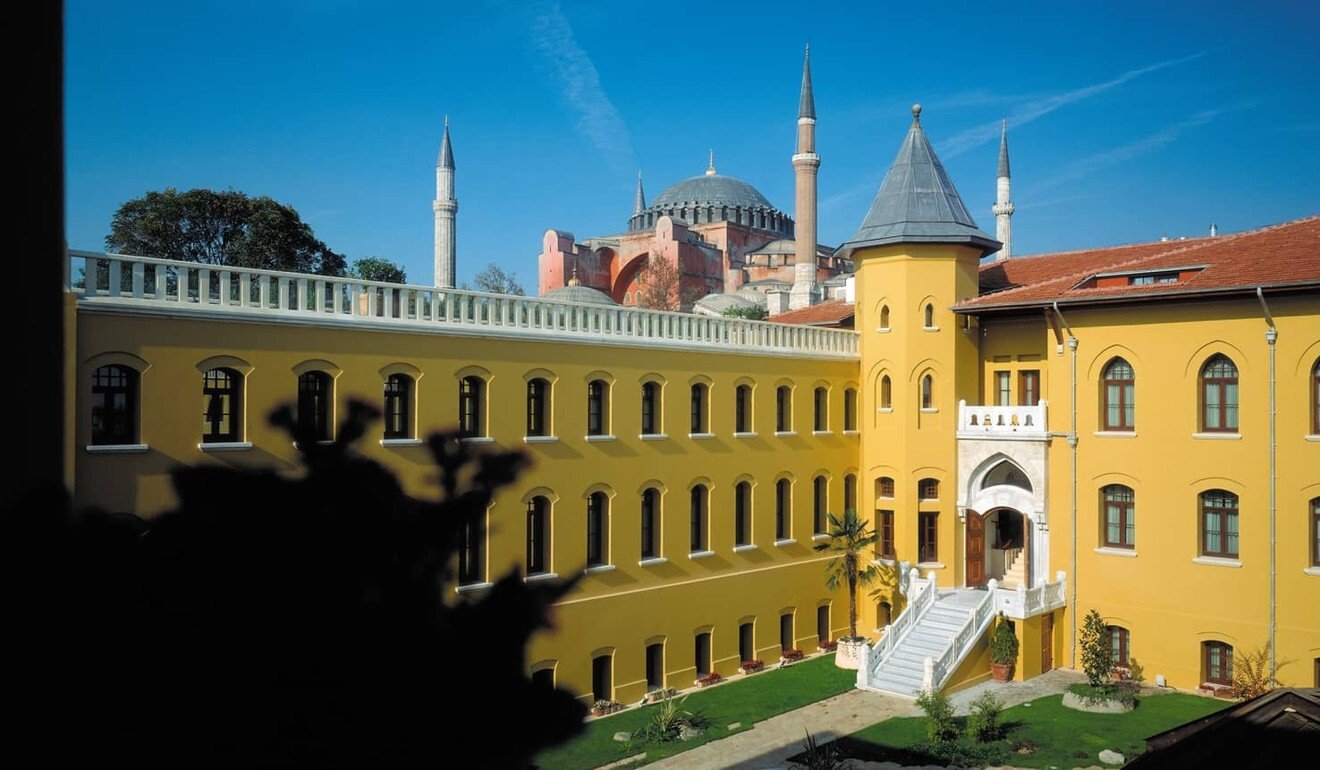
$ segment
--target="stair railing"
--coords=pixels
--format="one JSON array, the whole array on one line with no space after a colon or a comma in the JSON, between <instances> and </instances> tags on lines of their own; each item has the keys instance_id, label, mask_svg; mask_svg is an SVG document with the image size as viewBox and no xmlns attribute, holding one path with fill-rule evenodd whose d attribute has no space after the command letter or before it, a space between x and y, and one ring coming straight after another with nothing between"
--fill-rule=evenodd
<instances>
[{"instance_id":1,"label":"stair railing","mask_svg":"<svg viewBox=\"0 0 1320 770\"><path fill-rule=\"evenodd\" d=\"M966 620L951 642L937 658L928 657L924 660L922 690L935 691L941 688L952 675L958 664L966 655L988 627L995 614L996 581L992 579L988 582L986 594L970 612Z\"/></svg>"},{"instance_id":2,"label":"stair railing","mask_svg":"<svg viewBox=\"0 0 1320 770\"><path fill-rule=\"evenodd\" d=\"M884 628L881 638L871 648L865 651L858 678L858 686L864 687L869 685L883 664L896 650L901 642L935 602L937 592L935 575L932 571L926 579L919 578L915 569L910 573L909 586L907 592L908 602L898 617Z\"/></svg>"}]
</instances>

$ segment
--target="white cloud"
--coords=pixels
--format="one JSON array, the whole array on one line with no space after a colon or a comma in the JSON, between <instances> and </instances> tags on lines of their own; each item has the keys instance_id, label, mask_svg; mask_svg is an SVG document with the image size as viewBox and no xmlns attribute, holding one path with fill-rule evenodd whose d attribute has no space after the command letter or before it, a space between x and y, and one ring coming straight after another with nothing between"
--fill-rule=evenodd
<instances>
[{"instance_id":1,"label":"white cloud","mask_svg":"<svg viewBox=\"0 0 1320 770\"><path fill-rule=\"evenodd\" d=\"M1037 193L1117 164L1158 150L1175 142L1185 132L1208 123L1227 110L1214 109L1200 112L1183 121L1170 125L1159 131L1129 143L1082 158L1066 165L1059 173L1032 186L1032 192Z\"/></svg>"}]
</instances>

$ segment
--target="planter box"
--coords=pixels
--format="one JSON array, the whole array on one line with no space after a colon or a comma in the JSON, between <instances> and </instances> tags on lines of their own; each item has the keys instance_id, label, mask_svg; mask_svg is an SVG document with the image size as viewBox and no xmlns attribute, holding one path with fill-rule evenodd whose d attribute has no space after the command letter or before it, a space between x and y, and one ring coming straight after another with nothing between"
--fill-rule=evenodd
<instances>
[{"instance_id":1,"label":"planter box","mask_svg":"<svg viewBox=\"0 0 1320 770\"><path fill-rule=\"evenodd\" d=\"M843 639L837 640L835 659L836 667L855 670L860 667L861 648L869 643L865 638L858 640L851 640Z\"/></svg>"},{"instance_id":2,"label":"planter box","mask_svg":"<svg viewBox=\"0 0 1320 770\"><path fill-rule=\"evenodd\" d=\"M676 692L674 688L663 688L665 689L654 690L646 693L644 699L646 703L654 703L673 696Z\"/></svg>"},{"instance_id":3,"label":"planter box","mask_svg":"<svg viewBox=\"0 0 1320 770\"><path fill-rule=\"evenodd\" d=\"M804 658L804 654L801 650L793 649L789 649L782 651L781 660L786 663L790 663L802 660Z\"/></svg>"},{"instance_id":4,"label":"planter box","mask_svg":"<svg viewBox=\"0 0 1320 770\"><path fill-rule=\"evenodd\" d=\"M722 681L722 676L716 674L712 674L705 677L700 678L694 681L694 685L699 688L709 687Z\"/></svg>"},{"instance_id":5,"label":"planter box","mask_svg":"<svg viewBox=\"0 0 1320 770\"><path fill-rule=\"evenodd\" d=\"M833 640L818 644L818 652L824 653L833 652L836 650L837 643Z\"/></svg>"},{"instance_id":6,"label":"planter box","mask_svg":"<svg viewBox=\"0 0 1320 770\"><path fill-rule=\"evenodd\" d=\"M1004 683L1012 679L1014 664L1002 664L990 663L993 682Z\"/></svg>"},{"instance_id":7,"label":"planter box","mask_svg":"<svg viewBox=\"0 0 1320 770\"><path fill-rule=\"evenodd\" d=\"M764 663L761 661L751 661L743 663L739 669L739 673L746 675L760 671L764 668Z\"/></svg>"},{"instance_id":8,"label":"planter box","mask_svg":"<svg viewBox=\"0 0 1320 770\"><path fill-rule=\"evenodd\" d=\"M624 708L624 704L620 703L613 703L604 707L593 707L591 710L592 715L598 717L611 714L621 710Z\"/></svg>"}]
</instances>

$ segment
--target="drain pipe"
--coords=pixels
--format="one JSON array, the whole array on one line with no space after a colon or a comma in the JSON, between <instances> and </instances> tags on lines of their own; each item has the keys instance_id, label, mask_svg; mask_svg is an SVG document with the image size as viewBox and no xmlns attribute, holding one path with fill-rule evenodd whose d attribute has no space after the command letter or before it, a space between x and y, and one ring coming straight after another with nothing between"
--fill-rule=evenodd
<instances>
[{"instance_id":1,"label":"drain pipe","mask_svg":"<svg viewBox=\"0 0 1320 770\"><path fill-rule=\"evenodd\" d=\"M1070 536L1071 544L1070 575L1071 603L1070 644L1069 648L1070 668L1076 668L1076 644L1078 625L1077 584L1078 586L1077 523L1078 446L1077 419L1077 355L1078 341L1073 331L1060 311L1057 300L1052 305L1053 312L1063 325L1069 337L1068 344L1071 355L1071 365L1070 428L1066 438L1071 451L1071 507Z\"/></svg>"},{"instance_id":2,"label":"drain pipe","mask_svg":"<svg viewBox=\"0 0 1320 770\"><path fill-rule=\"evenodd\" d=\"M1276 417L1276 355L1277 327L1264 298L1262 287L1257 287L1256 294L1268 325L1265 335L1269 350L1269 553L1269 618L1268 635L1270 651L1270 673L1272 679L1277 669L1276 633L1277 621L1276 597L1277 577L1276 552L1277 503L1276 496L1277 479L1276 456L1277 452Z\"/></svg>"}]
</instances>

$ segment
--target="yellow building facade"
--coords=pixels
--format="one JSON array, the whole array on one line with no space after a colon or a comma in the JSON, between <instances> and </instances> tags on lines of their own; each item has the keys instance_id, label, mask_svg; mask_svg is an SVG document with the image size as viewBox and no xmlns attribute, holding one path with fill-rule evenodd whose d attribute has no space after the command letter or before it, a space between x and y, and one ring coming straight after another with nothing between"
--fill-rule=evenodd
<instances>
[{"instance_id":1,"label":"yellow building facade","mask_svg":"<svg viewBox=\"0 0 1320 770\"><path fill-rule=\"evenodd\" d=\"M459 423L474 442L525 449L534 466L493 505L455 593L462 601L512 569L534 581L587 573L553 612L557 628L533 638L529 670L582 696L633 702L655 687L687 687L708 671L731 676L748 657L772 662L787 648L807 649L847 633L847 598L824 587L824 515L855 507L877 530L882 584L858 597L867 645L858 685L907 695L923 686L954 688L985 678L985 633L994 622L1011 622L1022 644L1016 677L1077 664L1078 619L1094 608L1105 618L1120 661L1178 689L1221 684L1233 657L1273 640L1283 683L1313 685L1320 656L1320 267L1307 250L1320 238L1320 218L1223 238L985 262L1000 243L976 228L915 119L859 235L842 247L855 264L855 332L497 295L76 253L90 279L69 306L76 365L71 470L77 503L150 515L174 506L167 473L175 465L220 464L298 472L296 448L264 419L275 406L312 399L330 427L350 396L384 405L388 419L360 448L398 474L411 494L434 494L429 457L419 437ZM134 408L118 423L105 407L122 395Z\"/></svg>"}]
</instances>

